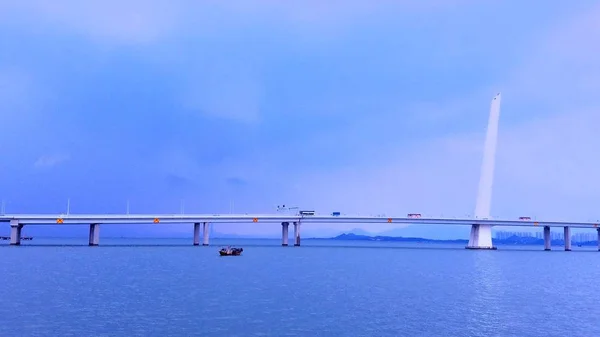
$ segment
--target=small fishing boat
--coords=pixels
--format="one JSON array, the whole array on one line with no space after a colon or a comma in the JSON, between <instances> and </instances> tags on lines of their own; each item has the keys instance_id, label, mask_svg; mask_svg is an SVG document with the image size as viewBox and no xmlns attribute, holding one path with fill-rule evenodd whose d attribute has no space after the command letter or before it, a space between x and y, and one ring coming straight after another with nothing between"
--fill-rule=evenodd
<instances>
[{"instance_id":1,"label":"small fishing boat","mask_svg":"<svg viewBox=\"0 0 600 337\"><path fill-rule=\"evenodd\" d=\"M237 248L228 246L228 247L221 248L221 249L219 252L220 256L239 256L243 252L243 248Z\"/></svg>"}]
</instances>

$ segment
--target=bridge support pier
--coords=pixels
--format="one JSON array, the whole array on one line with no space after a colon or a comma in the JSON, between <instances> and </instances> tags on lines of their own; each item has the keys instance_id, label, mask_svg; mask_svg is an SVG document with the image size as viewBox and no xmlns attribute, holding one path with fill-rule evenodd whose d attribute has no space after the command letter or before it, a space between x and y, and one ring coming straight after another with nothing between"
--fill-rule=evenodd
<instances>
[{"instance_id":1,"label":"bridge support pier","mask_svg":"<svg viewBox=\"0 0 600 337\"><path fill-rule=\"evenodd\" d=\"M597 228L597 235L598 247L598 251L600 251L600 228Z\"/></svg>"},{"instance_id":2,"label":"bridge support pier","mask_svg":"<svg viewBox=\"0 0 600 337\"><path fill-rule=\"evenodd\" d=\"M551 249L551 238L550 227L548 226L544 226L543 232L544 242L544 250L546 251L550 251Z\"/></svg>"},{"instance_id":3,"label":"bridge support pier","mask_svg":"<svg viewBox=\"0 0 600 337\"><path fill-rule=\"evenodd\" d=\"M496 250L497 248L492 244L492 240L491 225L473 224L471 228L470 236L468 244L465 249L475 249Z\"/></svg>"},{"instance_id":4,"label":"bridge support pier","mask_svg":"<svg viewBox=\"0 0 600 337\"><path fill-rule=\"evenodd\" d=\"M283 222L282 225L282 246L288 246L289 230L289 222Z\"/></svg>"},{"instance_id":5,"label":"bridge support pier","mask_svg":"<svg viewBox=\"0 0 600 337\"><path fill-rule=\"evenodd\" d=\"M564 247L565 251L571 251L571 229L569 226L565 226L564 229Z\"/></svg>"},{"instance_id":6,"label":"bridge support pier","mask_svg":"<svg viewBox=\"0 0 600 337\"><path fill-rule=\"evenodd\" d=\"M300 224L299 222L295 222L293 223L294 227L294 246L300 246L301 242L300 229Z\"/></svg>"},{"instance_id":7,"label":"bridge support pier","mask_svg":"<svg viewBox=\"0 0 600 337\"><path fill-rule=\"evenodd\" d=\"M100 230L99 224L90 224L89 233L89 246L98 246L99 244L99 228Z\"/></svg>"},{"instance_id":8,"label":"bridge support pier","mask_svg":"<svg viewBox=\"0 0 600 337\"><path fill-rule=\"evenodd\" d=\"M193 240L193 244L194 246L198 246L199 245L200 227L200 223L194 223Z\"/></svg>"},{"instance_id":9,"label":"bridge support pier","mask_svg":"<svg viewBox=\"0 0 600 337\"><path fill-rule=\"evenodd\" d=\"M10 245L20 245L21 239L21 234L23 225L19 224L18 220L11 220L10 222L11 230L10 241Z\"/></svg>"},{"instance_id":10,"label":"bridge support pier","mask_svg":"<svg viewBox=\"0 0 600 337\"><path fill-rule=\"evenodd\" d=\"M203 224L203 246L208 246L209 244L209 223L205 222Z\"/></svg>"}]
</instances>

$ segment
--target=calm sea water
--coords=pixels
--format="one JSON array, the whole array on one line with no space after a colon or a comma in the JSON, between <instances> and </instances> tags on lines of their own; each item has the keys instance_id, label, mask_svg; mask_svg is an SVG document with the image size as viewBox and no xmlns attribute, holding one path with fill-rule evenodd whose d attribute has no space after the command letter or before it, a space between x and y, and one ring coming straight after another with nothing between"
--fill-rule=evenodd
<instances>
[{"instance_id":1,"label":"calm sea water","mask_svg":"<svg viewBox=\"0 0 600 337\"><path fill-rule=\"evenodd\" d=\"M189 240L131 240L102 238L100 247L87 247L85 239L73 241L64 239L31 242L19 247L0 246L0 286L0 336L393 336L600 336L597 282L600 278L600 253L592 249L569 252L560 251L544 252L541 247L511 248L500 247L499 251L469 251L460 246L320 241L305 240L302 247L280 247L277 240L213 240L211 247L192 247ZM219 257L217 252L219 244L239 244L246 248L242 257Z\"/></svg>"}]
</instances>

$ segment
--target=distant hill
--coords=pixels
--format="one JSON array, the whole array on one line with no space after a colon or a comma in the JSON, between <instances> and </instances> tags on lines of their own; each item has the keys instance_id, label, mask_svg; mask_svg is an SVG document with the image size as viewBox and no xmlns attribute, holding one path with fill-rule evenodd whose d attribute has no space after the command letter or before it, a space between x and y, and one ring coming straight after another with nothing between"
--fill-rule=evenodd
<instances>
[{"instance_id":1,"label":"distant hill","mask_svg":"<svg viewBox=\"0 0 600 337\"><path fill-rule=\"evenodd\" d=\"M409 242L428 242L451 243L468 243L468 240L460 239L451 239L447 240L439 239L441 240L434 239L430 239L411 237L382 236L375 236L359 235L352 233L347 234L342 234L337 236L329 239L338 240L343 240L366 241L386 241Z\"/></svg>"},{"instance_id":2,"label":"distant hill","mask_svg":"<svg viewBox=\"0 0 600 337\"><path fill-rule=\"evenodd\" d=\"M362 229L356 228L353 229L348 232L355 235L372 236L373 236L373 233L367 231ZM345 233L341 233L340 235L344 234Z\"/></svg>"},{"instance_id":3,"label":"distant hill","mask_svg":"<svg viewBox=\"0 0 600 337\"><path fill-rule=\"evenodd\" d=\"M386 236L378 236L358 235L351 233L346 234L342 234L329 239L335 240L358 241L379 241L402 242L419 242L442 243L446 243L467 244L469 240L459 239L450 239L446 240L440 239L429 239L414 237ZM512 236L503 240L495 239L493 240L494 244L499 245L544 245L544 240L531 237ZM599 243L595 241L590 241L588 242L578 243L583 246L595 246ZM551 245L564 246L564 240L552 240Z\"/></svg>"}]
</instances>

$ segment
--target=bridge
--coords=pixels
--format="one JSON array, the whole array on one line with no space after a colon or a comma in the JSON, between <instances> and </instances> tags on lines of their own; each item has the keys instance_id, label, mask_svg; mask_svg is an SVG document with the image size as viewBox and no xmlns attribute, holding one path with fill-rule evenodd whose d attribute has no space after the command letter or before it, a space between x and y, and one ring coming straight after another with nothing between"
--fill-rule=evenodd
<instances>
[{"instance_id":1,"label":"bridge","mask_svg":"<svg viewBox=\"0 0 600 337\"><path fill-rule=\"evenodd\" d=\"M475 226L480 225L491 226L521 226L542 227L544 231L545 249L550 251L550 227L564 227L564 238L571 238L571 228L583 228L596 229L598 233L598 242L600 251L600 222L574 222L533 220L529 219L484 219L462 218L427 218L410 216L400 217L366 216L331 215L302 215L244 214L211 215L207 214L109 214L71 214L67 215L59 214L14 214L0 216L0 222L10 223L11 230L10 245L20 245L22 226L29 225L47 226L52 225L89 225L89 245L94 246L99 244L99 233L100 225L134 224L193 224L193 245L200 245L200 228L202 224L202 245L209 246L209 224L214 223L245 223L257 225L264 224L282 224L282 246L288 246L289 225L294 224L294 246L301 246L301 224L328 224L332 223L343 224L382 224L386 223L434 225L462 225ZM565 250L571 250L571 244L570 240L565 239Z\"/></svg>"},{"instance_id":2,"label":"bridge","mask_svg":"<svg viewBox=\"0 0 600 337\"><path fill-rule=\"evenodd\" d=\"M100 225L126 224L193 224L193 245L200 245L200 225L202 225L202 245L209 245L209 224L214 223L251 223L256 225L277 223L282 225L282 246L288 246L289 224L294 225L294 246L300 246L301 240L300 230L302 224L311 223L315 224L336 223L353 224L378 223L417 224L430 225L471 225L470 238L466 249L497 249L492 243L491 228L495 226L538 226L543 228L545 246L544 250L551 250L550 227L564 227L565 250L571 250L571 228L585 228L596 229L598 233L598 246L600 252L600 230L598 222L534 221L528 218L510 219L491 219L490 213L492 186L500 107L500 93L492 99L485 142L479 187L474 218L425 218L415 214L402 217L362 216L305 214L301 212L295 215L253 214L230 214L226 215L196 214L78 214L0 214L0 222L9 223L11 230L10 245L20 245L22 228L26 225L89 225L89 245L94 246L99 245L99 233Z\"/></svg>"}]
</instances>

